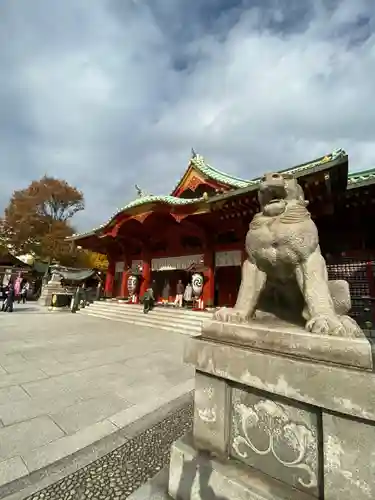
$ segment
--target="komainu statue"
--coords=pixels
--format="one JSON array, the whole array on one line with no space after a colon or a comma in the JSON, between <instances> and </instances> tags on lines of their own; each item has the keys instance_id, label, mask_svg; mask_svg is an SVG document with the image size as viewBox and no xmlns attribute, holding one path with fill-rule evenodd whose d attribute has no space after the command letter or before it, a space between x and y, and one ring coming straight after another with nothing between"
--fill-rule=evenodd
<instances>
[{"instance_id":1,"label":"komainu statue","mask_svg":"<svg viewBox=\"0 0 375 500\"><path fill-rule=\"evenodd\" d=\"M261 181L258 194L261 211L255 216L250 224L246 239L247 260L243 263L241 284L235 308L222 308L215 312L214 319L225 322L247 322L265 313L295 324L303 324L307 331L317 334L351 337L363 335L362 331L354 320L347 315L351 307L350 293L348 283L342 280L329 281L325 261L321 253L317 228L309 213L302 189L295 178L286 174L272 173L264 176Z\"/></svg>"}]
</instances>

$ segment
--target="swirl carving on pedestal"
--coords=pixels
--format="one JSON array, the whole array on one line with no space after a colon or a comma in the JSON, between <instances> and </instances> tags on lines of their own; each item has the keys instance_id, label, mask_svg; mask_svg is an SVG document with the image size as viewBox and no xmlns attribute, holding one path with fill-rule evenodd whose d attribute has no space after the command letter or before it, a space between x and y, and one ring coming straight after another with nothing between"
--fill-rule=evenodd
<instances>
[{"instance_id":1,"label":"swirl carving on pedestal","mask_svg":"<svg viewBox=\"0 0 375 500\"><path fill-rule=\"evenodd\" d=\"M266 399L262 399L250 406L237 402L234 406L234 411L238 425L238 434L234 436L232 446L238 456L244 459L248 458L250 450L260 456L271 455L283 466L301 471L297 480L299 484L305 488L313 488L317 487L316 463L317 449L315 432L302 423L292 422L288 414L282 405ZM249 434L252 429L265 435L267 445L262 449L254 443L254 438ZM290 455L291 452L294 458L290 459L283 458L277 449L280 444L287 447Z\"/></svg>"},{"instance_id":2,"label":"swirl carving on pedestal","mask_svg":"<svg viewBox=\"0 0 375 500\"><path fill-rule=\"evenodd\" d=\"M216 422L217 418L217 406L214 402L214 391L213 387L209 386L202 388L196 388L195 399L196 403L195 406L196 412L201 420L207 423L212 423Z\"/></svg>"}]
</instances>

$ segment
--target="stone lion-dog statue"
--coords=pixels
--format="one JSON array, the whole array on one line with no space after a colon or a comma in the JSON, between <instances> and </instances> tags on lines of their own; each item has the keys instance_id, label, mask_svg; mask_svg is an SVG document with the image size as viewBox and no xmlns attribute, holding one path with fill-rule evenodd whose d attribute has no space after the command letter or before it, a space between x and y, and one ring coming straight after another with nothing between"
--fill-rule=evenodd
<instances>
[{"instance_id":1,"label":"stone lion-dog statue","mask_svg":"<svg viewBox=\"0 0 375 500\"><path fill-rule=\"evenodd\" d=\"M264 176L260 183L258 195L260 210L254 217L250 224L245 243L247 258L243 264L241 284L234 309L224 307L214 312L214 319L223 322L249 322L256 317L256 310L265 312L291 323L303 325L307 331L315 334L351 337L364 335L357 323L347 315L351 307L351 302L348 282L343 280L329 281L326 263L320 251L318 230L309 213L303 191L297 180L291 175L279 173L271 173Z\"/></svg>"}]
</instances>

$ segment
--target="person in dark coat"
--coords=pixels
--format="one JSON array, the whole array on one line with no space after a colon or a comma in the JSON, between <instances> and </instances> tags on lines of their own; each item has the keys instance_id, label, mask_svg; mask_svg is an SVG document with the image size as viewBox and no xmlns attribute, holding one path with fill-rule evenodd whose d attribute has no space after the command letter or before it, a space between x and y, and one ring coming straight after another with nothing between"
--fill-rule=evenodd
<instances>
[{"instance_id":1,"label":"person in dark coat","mask_svg":"<svg viewBox=\"0 0 375 500\"><path fill-rule=\"evenodd\" d=\"M15 297L15 291L13 283L11 282L8 287L8 289L6 293L7 295L5 302L4 311L7 312L13 312L13 308Z\"/></svg>"},{"instance_id":2,"label":"person in dark coat","mask_svg":"<svg viewBox=\"0 0 375 500\"><path fill-rule=\"evenodd\" d=\"M154 306L155 300L154 292L152 286L150 286L146 291L143 298L143 311L146 315Z\"/></svg>"}]
</instances>

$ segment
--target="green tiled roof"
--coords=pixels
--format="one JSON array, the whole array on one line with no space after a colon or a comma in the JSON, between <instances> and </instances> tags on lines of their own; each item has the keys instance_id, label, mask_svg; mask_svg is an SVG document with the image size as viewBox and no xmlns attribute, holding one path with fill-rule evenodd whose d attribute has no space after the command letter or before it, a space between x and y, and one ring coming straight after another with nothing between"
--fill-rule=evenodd
<instances>
[{"instance_id":1,"label":"green tiled roof","mask_svg":"<svg viewBox=\"0 0 375 500\"><path fill-rule=\"evenodd\" d=\"M294 176L299 177L324 169L326 164L347 156L347 153L342 149L336 149L331 153L313 161L298 165L288 169L278 170L279 173L290 174ZM248 182L245 188L238 189L237 194L240 194L255 190L256 190L262 177L257 177ZM223 199L232 197L234 193L230 191L210 198L209 202L215 202Z\"/></svg>"},{"instance_id":2,"label":"green tiled roof","mask_svg":"<svg viewBox=\"0 0 375 500\"><path fill-rule=\"evenodd\" d=\"M196 153L192 158L191 161L195 167L208 177L223 183L239 189L259 184L260 177L253 178L252 180L245 180L226 174L215 169L206 163L203 157ZM304 174L306 171L311 170L324 164L346 156L346 152L340 148L327 155L321 157L311 162L309 162L290 168L279 171L281 173L287 173L300 176Z\"/></svg>"},{"instance_id":3,"label":"green tiled roof","mask_svg":"<svg viewBox=\"0 0 375 500\"><path fill-rule=\"evenodd\" d=\"M91 235L105 228L115 217L123 212L132 208L150 203L164 203L171 206L184 206L192 204L203 200L203 197L199 198L190 199L186 198L180 198L168 195L163 196L151 195L144 195L135 199L127 204L123 207L115 211L107 221L96 228L84 233L74 234L70 239L74 239L83 237Z\"/></svg>"},{"instance_id":4,"label":"green tiled roof","mask_svg":"<svg viewBox=\"0 0 375 500\"><path fill-rule=\"evenodd\" d=\"M216 169L207 164L202 156L198 154L194 154L191 159L191 163L204 175L212 179L235 188L242 188L247 186L252 183L252 181L243 179L227 174Z\"/></svg>"},{"instance_id":5,"label":"green tiled roof","mask_svg":"<svg viewBox=\"0 0 375 500\"><path fill-rule=\"evenodd\" d=\"M351 189L375 183L375 168L371 169L357 172L352 172L348 174L348 189Z\"/></svg>"},{"instance_id":6,"label":"green tiled roof","mask_svg":"<svg viewBox=\"0 0 375 500\"><path fill-rule=\"evenodd\" d=\"M170 195L162 196L157 196L145 194L137 188L140 196L114 212L112 216L104 223L98 227L88 232L73 235L70 239L77 239L94 234L107 226L118 215L126 210L150 203L164 203L173 206L180 206L192 204L205 199L203 198L181 198ZM231 176L215 169L206 163L204 159L201 155L194 153L191 161L196 168L205 175L210 178L239 190L249 188L256 189L260 179L260 176L251 180L246 180ZM346 156L346 152L341 149L336 149L330 154L307 163L289 169L281 170L280 172L293 174L299 177L305 173L311 171L324 164ZM230 192L220 196L232 196L232 191Z\"/></svg>"},{"instance_id":7,"label":"green tiled roof","mask_svg":"<svg viewBox=\"0 0 375 500\"><path fill-rule=\"evenodd\" d=\"M331 153L315 160L314 161L299 165L290 169L285 169L280 171L280 173L287 173L299 176L309 170L313 171L315 168L325 164L326 163L331 162L344 157L348 155L342 148L338 148Z\"/></svg>"}]
</instances>

